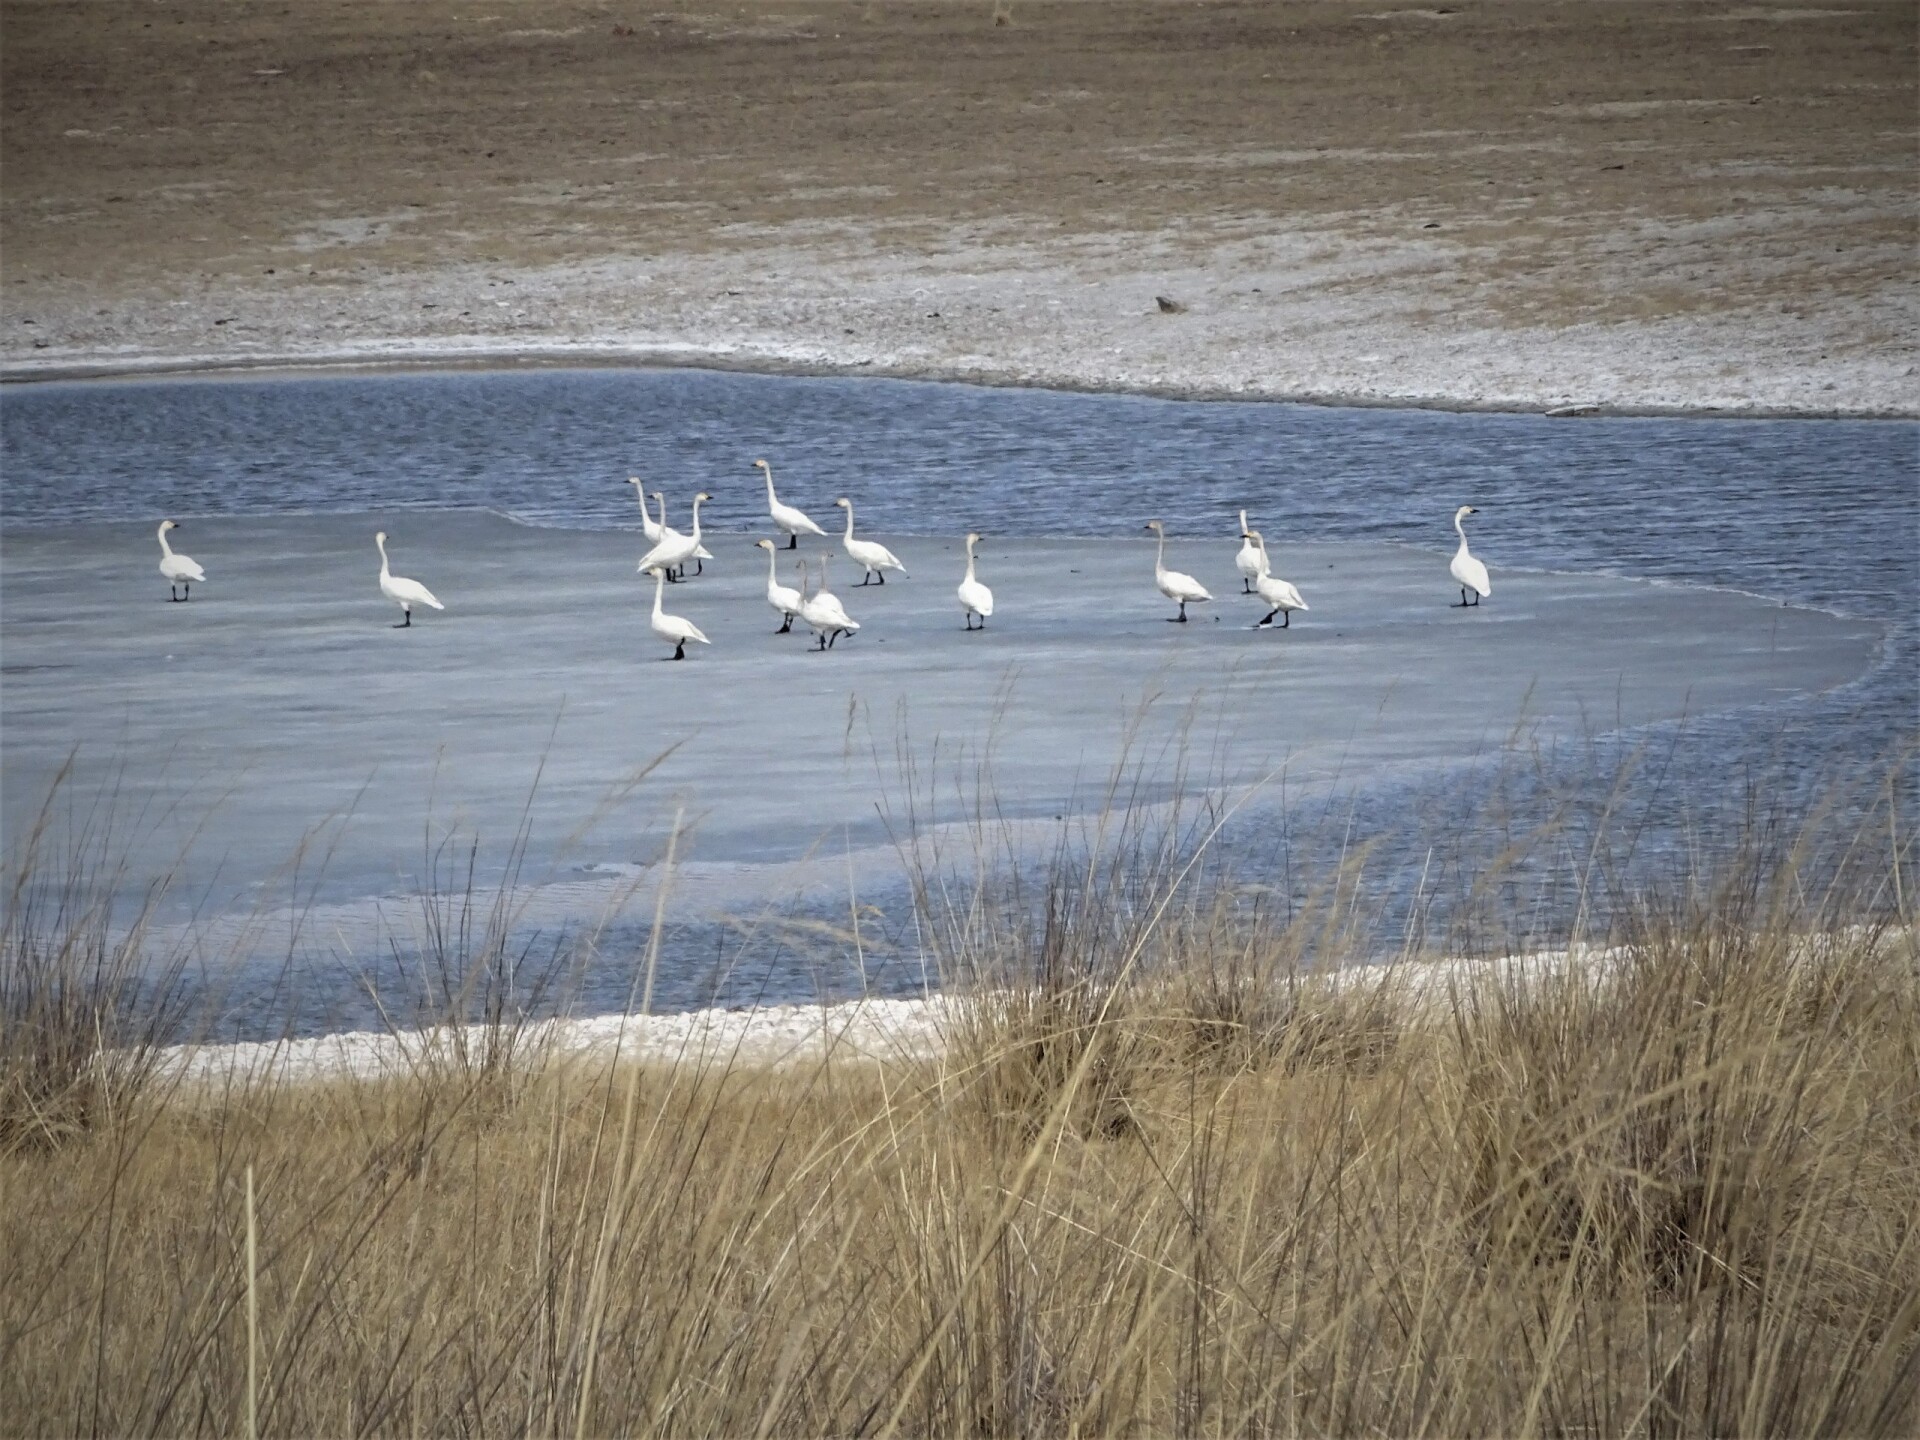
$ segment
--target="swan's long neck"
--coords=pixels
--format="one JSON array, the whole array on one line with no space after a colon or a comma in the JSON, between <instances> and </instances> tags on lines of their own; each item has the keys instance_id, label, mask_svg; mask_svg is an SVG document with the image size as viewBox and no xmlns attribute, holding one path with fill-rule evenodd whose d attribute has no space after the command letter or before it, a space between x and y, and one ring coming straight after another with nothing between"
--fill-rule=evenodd
<instances>
[{"instance_id":1,"label":"swan's long neck","mask_svg":"<svg viewBox=\"0 0 1920 1440\"><path fill-rule=\"evenodd\" d=\"M377 544L381 557L381 574L383 578L390 578L389 562L383 538L377 538Z\"/></svg>"},{"instance_id":2,"label":"swan's long neck","mask_svg":"<svg viewBox=\"0 0 1920 1440\"><path fill-rule=\"evenodd\" d=\"M771 547L768 551L769 559L769 573L768 588L770 593L777 585L777 556Z\"/></svg>"},{"instance_id":3,"label":"swan's long neck","mask_svg":"<svg viewBox=\"0 0 1920 1440\"><path fill-rule=\"evenodd\" d=\"M691 538L697 548L700 541L701 536L700 519L700 499L696 498L693 504L692 517Z\"/></svg>"},{"instance_id":4,"label":"swan's long neck","mask_svg":"<svg viewBox=\"0 0 1920 1440\"><path fill-rule=\"evenodd\" d=\"M770 466L763 466L763 472L765 477L770 507L778 504L777 497L775 493Z\"/></svg>"},{"instance_id":5,"label":"swan's long neck","mask_svg":"<svg viewBox=\"0 0 1920 1440\"><path fill-rule=\"evenodd\" d=\"M1456 513L1455 527L1460 539L1461 550L1465 551L1467 547L1467 539L1464 533L1463 524L1464 515Z\"/></svg>"},{"instance_id":6,"label":"swan's long neck","mask_svg":"<svg viewBox=\"0 0 1920 1440\"><path fill-rule=\"evenodd\" d=\"M1270 569L1269 559L1263 535L1253 542L1257 547L1263 565Z\"/></svg>"},{"instance_id":7,"label":"swan's long neck","mask_svg":"<svg viewBox=\"0 0 1920 1440\"><path fill-rule=\"evenodd\" d=\"M174 555L167 538L167 527L163 524L157 532L158 540L163 552L163 556L170 558Z\"/></svg>"},{"instance_id":8,"label":"swan's long neck","mask_svg":"<svg viewBox=\"0 0 1920 1440\"><path fill-rule=\"evenodd\" d=\"M656 592L653 604L653 614L655 618L661 618L663 614L662 601L664 582L664 572L656 566Z\"/></svg>"},{"instance_id":9,"label":"swan's long neck","mask_svg":"<svg viewBox=\"0 0 1920 1440\"><path fill-rule=\"evenodd\" d=\"M967 559L966 580L973 583L976 579L975 572L974 542L970 540L967 544Z\"/></svg>"},{"instance_id":10,"label":"swan's long neck","mask_svg":"<svg viewBox=\"0 0 1920 1440\"><path fill-rule=\"evenodd\" d=\"M1164 547L1165 541L1164 530L1157 529L1156 574L1164 573Z\"/></svg>"},{"instance_id":11,"label":"swan's long neck","mask_svg":"<svg viewBox=\"0 0 1920 1440\"><path fill-rule=\"evenodd\" d=\"M846 522L844 534L844 540L853 540L854 512L851 503L845 505L846 513Z\"/></svg>"},{"instance_id":12,"label":"swan's long neck","mask_svg":"<svg viewBox=\"0 0 1920 1440\"><path fill-rule=\"evenodd\" d=\"M659 506L659 519L658 524L660 529L665 530L665 513L664 494L662 493L656 496ZM643 513L647 509L643 495L642 505ZM648 519L652 518L649 513Z\"/></svg>"},{"instance_id":13,"label":"swan's long neck","mask_svg":"<svg viewBox=\"0 0 1920 1440\"><path fill-rule=\"evenodd\" d=\"M1248 531L1247 516L1247 512L1244 508L1239 511L1240 528L1243 535Z\"/></svg>"},{"instance_id":14,"label":"swan's long neck","mask_svg":"<svg viewBox=\"0 0 1920 1440\"><path fill-rule=\"evenodd\" d=\"M809 599L808 589L808 570L806 564L803 560L798 566L799 588L799 594L802 605Z\"/></svg>"}]
</instances>

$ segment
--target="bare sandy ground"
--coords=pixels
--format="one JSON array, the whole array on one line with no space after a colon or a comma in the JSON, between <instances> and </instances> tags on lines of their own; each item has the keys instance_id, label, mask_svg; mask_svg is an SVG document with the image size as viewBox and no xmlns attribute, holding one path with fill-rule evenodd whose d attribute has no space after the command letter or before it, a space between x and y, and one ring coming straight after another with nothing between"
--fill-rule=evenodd
<instances>
[{"instance_id":1,"label":"bare sandy ground","mask_svg":"<svg viewBox=\"0 0 1920 1440\"><path fill-rule=\"evenodd\" d=\"M581 3L577 0L147 0L11 0L1 13L0 366L9 374L325 359L605 356L1189 393L1477 406L1919 414L1914 12L1898 0L1803 4L1484 1L1423 7L1353 3L1014 3L905 3Z\"/></svg>"}]
</instances>

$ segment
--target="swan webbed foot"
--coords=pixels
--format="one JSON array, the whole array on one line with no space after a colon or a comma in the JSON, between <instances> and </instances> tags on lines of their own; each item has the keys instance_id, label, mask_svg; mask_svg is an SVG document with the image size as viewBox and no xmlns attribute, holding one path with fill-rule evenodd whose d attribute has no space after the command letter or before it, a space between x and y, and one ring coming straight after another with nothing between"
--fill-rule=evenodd
<instances>
[{"instance_id":1,"label":"swan webbed foot","mask_svg":"<svg viewBox=\"0 0 1920 1440\"><path fill-rule=\"evenodd\" d=\"M1270 626L1276 614L1280 613L1277 609L1267 615L1257 624L1255 628L1265 628Z\"/></svg>"}]
</instances>

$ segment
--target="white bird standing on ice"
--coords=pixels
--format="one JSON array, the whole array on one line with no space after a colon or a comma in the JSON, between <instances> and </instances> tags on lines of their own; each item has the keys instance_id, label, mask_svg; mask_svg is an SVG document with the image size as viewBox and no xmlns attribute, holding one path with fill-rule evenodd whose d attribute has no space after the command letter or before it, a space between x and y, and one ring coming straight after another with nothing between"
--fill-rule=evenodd
<instances>
[{"instance_id":1,"label":"white bird standing on ice","mask_svg":"<svg viewBox=\"0 0 1920 1440\"><path fill-rule=\"evenodd\" d=\"M797 548L798 537L802 534L824 536L825 532L799 509L781 502L776 496L769 463L764 459L758 459L752 464L763 471L766 479L769 513L776 527L788 535L789 543L786 548L792 550Z\"/></svg>"},{"instance_id":2,"label":"white bird standing on ice","mask_svg":"<svg viewBox=\"0 0 1920 1440\"><path fill-rule=\"evenodd\" d=\"M174 553L167 539L167 531L178 527L175 521L166 518L158 527L157 536L163 553L159 566L160 573L170 582L170 600L189 600L191 582L204 582L205 576L201 566L189 557ZM176 593L184 588L185 594Z\"/></svg>"},{"instance_id":3,"label":"white bird standing on ice","mask_svg":"<svg viewBox=\"0 0 1920 1440\"><path fill-rule=\"evenodd\" d=\"M983 537L970 531L966 537L967 566L965 576L957 590L968 630L974 630L973 619L977 615L981 621L979 629L984 630L984 621L993 614L993 595L989 587L977 580L975 572L974 546Z\"/></svg>"},{"instance_id":4,"label":"white bird standing on ice","mask_svg":"<svg viewBox=\"0 0 1920 1440\"><path fill-rule=\"evenodd\" d=\"M960 581L960 609L966 613L966 628L973 631L973 616L979 616L979 630L987 629L987 616L993 613L993 592L973 577L973 545L979 544L979 536L969 529L966 538L966 580Z\"/></svg>"},{"instance_id":5,"label":"white bird standing on ice","mask_svg":"<svg viewBox=\"0 0 1920 1440\"><path fill-rule=\"evenodd\" d=\"M1190 575L1166 569L1164 565L1164 527L1160 520L1156 519L1147 523L1145 528L1155 531L1158 537L1155 570L1156 585L1162 594L1179 604L1179 614L1175 617L1168 617L1170 622L1186 622L1185 608L1187 604L1211 601L1211 594Z\"/></svg>"},{"instance_id":6,"label":"white bird standing on ice","mask_svg":"<svg viewBox=\"0 0 1920 1440\"><path fill-rule=\"evenodd\" d=\"M821 574L820 587L812 596L806 593L807 574L805 564L801 563L801 616L817 636L816 649L829 648L841 633L852 634L861 627L847 615L840 601L828 590L828 556L821 557Z\"/></svg>"},{"instance_id":7,"label":"white bird standing on ice","mask_svg":"<svg viewBox=\"0 0 1920 1440\"><path fill-rule=\"evenodd\" d=\"M667 580L675 579L675 569L683 572L685 563L701 549L700 504L712 497L705 492L701 492L694 497L692 531L690 535L682 535L664 526L664 503L662 499L662 539L641 559L637 568L642 574L657 567L665 571Z\"/></svg>"},{"instance_id":8,"label":"white bird standing on ice","mask_svg":"<svg viewBox=\"0 0 1920 1440\"><path fill-rule=\"evenodd\" d=\"M1281 628L1290 628L1290 614L1295 611L1308 611L1310 608L1294 585L1287 581L1272 576L1263 536L1258 531L1248 531L1245 537L1249 545L1257 545L1262 568L1255 582L1256 592L1263 601L1273 608L1254 628L1269 626L1276 614L1283 616Z\"/></svg>"},{"instance_id":9,"label":"white bird standing on ice","mask_svg":"<svg viewBox=\"0 0 1920 1440\"><path fill-rule=\"evenodd\" d=\"M1481 598L1490 597L1490 578L1485 564L1470 554L1462 522L1465 516L1476 513L1478 508L1468 505L1457 510L1454 522L1456 530L1460 537L1460 544L1450 563L1450 574L1461 587L1462 600L1454 608L1464 608L1470 605L1477 606ZM1469 600L1469 592L1473 592L1473 598Z\"/></svg>"},{"instance_id":10,"label":"white bird standing on ice","mask_svg":"<svg viewBox=\"0 0 1920 1440\"><path fill-rule=\"evenodd\" d=\"M885 585L884 573L889 569L897 570L906 576L902 562L883 545L876 542L854 539L854 512L851 500L843 496L835 501L836 506L845 509L847 514L845 531L843 537L843 548L854 562L863 566L866 572L859 586L863 587L871 583L877 574L879 584Z\"/></svg>"},{"instance_id":11,"label":"white bird standing on ice","mask_svg":"<svg viewBox=\"0 0 1920 1440\"><path fill-rule=\"evenodd\" d=\"M661 505L661 519L656 523L647 504L648 492L644 491L640 477L629 477L627 483L635 486L643 520L643 531L650 545L656 545L667 536L679 537L680 532L664 524L664 500L661 492L653 492L653 499ZM698 561L715 557L702 546L696 550L694 558ZM703 566L695 572L702 573Z\"/></svg>"},{"instance_id":12,"label":"white bird standing on ice","mask_svg":"<svg viewBox=\"0 0 1920 1440\"><path fill-rule=\"evenodd\" d=\"M802 600L801 592L791 587L781 586L777 580L777 567L776 548L771 540L761 539L753 543L769 553L769 571L766 595L768 603L782 616L783 623L775 633L780 634L790 633L793 617L800 612Z\"/></svg>"},{"instance_id":13,"label":"white bird standing on ice","mask_svg":"<svg viewBox=\"0 0 1920 1440\"><path fill-rule=\"evenodd\" d=\"M662 599L665 576L664 567L654 566L649 569L656 579L656 591L650 621L651 631L677 646L670 659L677 661L684 659L684 645L690 641L702 644L711 643L699 628L685 618L663 612Z\"/></svg>"},{"instance_id":14,"label":"white bird standing on ice","mask_svg":"<svg viewBox=\"0 0 1920 1440\"><path fill-rule=\"evenodd\" d=\"M1270 572L1263 547L1256 547L1251 539L1246 510L1239 511L1241 536L1244 543L1236 555L1236 567L1243 578L1243 594L1253 594L1253 582Z\"/></svg>"},{"instance_id":15,"label":"white bird standing on ice","mask_svg":"<svg viewBox=\"0 0 1920 1440\"><path fill-rule=\"evenodd\" d=\"M440 611L445 608L425 586L409 578L393 576L390 572L386 546L387 534L382 531L376 533L376 542L381 556L380 589L386 597L400 604L403 610L403 623L391 628L409 628L411 623L411 608L416 602Z\"/></svg>"}]
</instances>

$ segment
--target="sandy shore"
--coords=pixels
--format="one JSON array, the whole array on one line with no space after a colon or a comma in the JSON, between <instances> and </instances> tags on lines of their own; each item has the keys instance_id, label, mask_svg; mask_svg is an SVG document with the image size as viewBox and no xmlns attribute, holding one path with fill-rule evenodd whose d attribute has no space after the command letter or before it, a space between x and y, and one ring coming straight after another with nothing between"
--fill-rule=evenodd
<instances>
[{"instance_id":1,"label":"sandy shore","mask_svg":"<svg viewBox=\"0 0 1920 1440\"><path fill-rule=\"evenodd\" d=\"M174 0L162 9L24 0L5 11L0 372L21 376L250 364L608 358L1210 395L1492 408L1873 415L1920 414L1914 143L1915 37L1907 7L1508 2L1384 10L1372 4L1019 3L1001 26L985 3L752 3L631 11L595 4L309 1L281 11Z\"/></svg>"}]
</instances>

